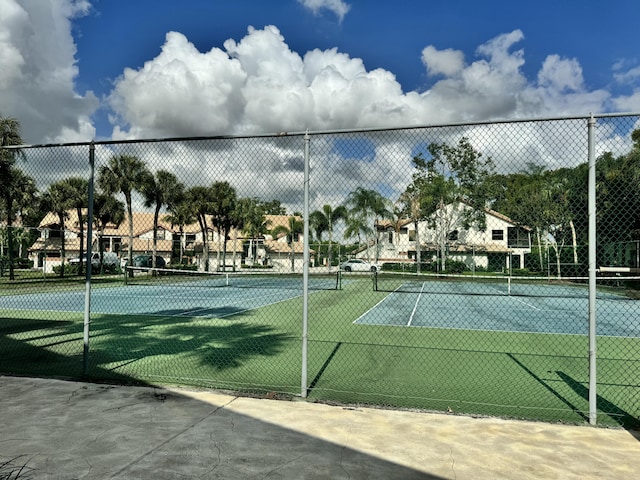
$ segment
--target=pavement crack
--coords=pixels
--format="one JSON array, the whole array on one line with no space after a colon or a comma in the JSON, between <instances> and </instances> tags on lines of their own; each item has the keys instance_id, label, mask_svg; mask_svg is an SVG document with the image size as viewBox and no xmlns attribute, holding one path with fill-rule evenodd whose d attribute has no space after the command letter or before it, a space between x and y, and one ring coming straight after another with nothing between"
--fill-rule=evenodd
<instances>
[{"instance_id":1,"label":"pavement crack","mask_svg":"<svg viewBox=\"0 0 640 480\"><path fill-rule=\"evenodd\" d=\"M111 478L115 478L150 455L154 452L160 449L207 419L212 416L216 415L219 411L224 409L236 400L239 397L233 397L227 402L218 406L199 420L193 422L184 428L172 435L162 442L149 450L111 475Z\"/></svg>"},{"instance_id":2,"label":"pavement crack","mask_svg":"<svg viewBox=\"0 0 640 480\"><path fill-rule=\"evenodd\" d=\"M270 477L272 473L274 473L287 466L297 461L306 456L306 454L302 454L290 459L289 461L285 462L278 466L270 470L264 474L264 475L260 478L265 479Z\"/></svg>"},{"instance_id":3,"label":"pavement crack","mask_svg":"<svg viewBox=\"0 0 640 480\"><path fill-rule=\"evenodd\" d=\"M455 469L455 459L453 453L453 449L450 449L451 468L454 478L454 480L457 479L457 475Z\"/></svg>"}]
</instances>

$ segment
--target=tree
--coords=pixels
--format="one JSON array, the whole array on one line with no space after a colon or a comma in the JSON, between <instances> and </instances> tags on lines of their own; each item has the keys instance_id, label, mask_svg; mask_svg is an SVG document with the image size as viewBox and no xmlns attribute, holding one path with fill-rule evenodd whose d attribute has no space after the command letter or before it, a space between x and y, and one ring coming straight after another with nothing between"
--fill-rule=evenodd
<instances>
[{"instance_id":1,"label":"tree","mask_svg":"<svg viewBox=\"0 0 640 480\"><path fill-rule=\"evenodd\" d=\"M266 220L264 208L262 202L255 198L246 198L239 201L236 211L236 221L243 226L239 227L242 232L250 237L250 243L253 244L254 251L252 255L254 264L257 256L257 240L262 237L268 230L270 225L270 221Z\"/></svg>"},{"instance_id":2,"label":"tree","mask_svg":"<svg viewBox=\"0 0 640 480\"><path fill-rule=\"evenodd\" d=\"M66 190L63 181L59 181L50 185L47 190L43 195L42 199L42 203L45 209L53 213L57 216L61 231L60 235L61 243L61 260L60 277L64 276L66 254L65 229L65 223L68 216L68 205L66 195Z\"/></svg>"},{"instance_id":3,"label":"tree","mask_svg":"<svg viewBox=\"0 0 640 480\"><path fill-rule=\"evenodd\" d=\"M286 209L279 200L272 200L270 201L265 201L261 202L265 215L286 215Z\"/></svg>"},{"instance_id":4,"label":"tree","mask_svg":"<svg viewBox=\"0 0 640 480\"><path fill-rule=\"evenodd\" d=\"M421 264L422 260L421 255L421 241L419 233L419 222L424 219L423 216L420 201L420 189L412 182L407 188L404 193L400 196L399 202L402 215L410 219L414 226L415 235L416 257L416 272L421 273Z\"/></svg>"},{"instance_id":5,"label":"tree","mask_svg":"<svg viewBox=\"0 0 640 480\"><path fill-rule=\"evenodd\" d=\"M357 189L349 194L347 200L347 205L349 208L349 216L361 217L366 223L373 223L373 228L367 231L367 257L369 260L369 243L368 232L376 232L373 242L375 246L376 261L378 260L379 252L378 246L379 242L379 235L377 234L377 225L380 220L392 218L393 214L391 210L391 202L380 194L379 192L358 187Z\"/></svg>"},{"instance_id":6,"label":"tree","mask_svg":"<svg viewBox=\"0 0 640 480\"><path fill-rule=\"evenodd\" d=\"M203 246L204 268L205 272L209 270L209 259L208 236L209 228L207 222L207 215L209 215L212 208L212 193L211 189L203 186L195 186L187 190L186 197L199 224L203 239Z\"/></svg>"},{"instance_id":7,"label":"tree","mask_svg":"<svg viewBox=\"0 0 640 480\"><path fill-rule=\"evenodd\" d=\"M83 274L84 244L84 228L83 209L88 207L88 192L89 184L87 180L79 177L71 177L59 182L62 188L66 197L66 202L67 208L75 209L77 218L80 243L79 254L80 261L78 271L79 276ZM92 240L88 238L88 243Z\"/></svg>"},{"instance_id":8,"label":"tree","mask_svg":"<svg viewBox=\"0 0 640 480\"><path fill-rule=\"evenodd\" d=\"M294 214L288 218L288 226L280 225L276 226L272 231L272 235L276 237L280 235L285 234L287 238L287 242L291 248L291 272L295 272L295 244L296 240L303 231L304 227L304 222L296 216Z\"/></svg>"},{"instance_id":9,"label":"tree","mask_svg":"<svg viewBox=\"0 0 640 480\"><path fill-rule=\"evenodd\" d=\"M356 238L357 240L358 247L360 247L362 243L362 234L366 238L374 232L369 225L367 219L357 212L350 213L345 220L346 226L344 234L345 238Z\"/></svg>"},{"instance_id":10,"label":"tree","mask_svg":"<svg viewBox=\"0 0 640 480\"><path fill-rule=\"evenodd\" d=\"M157 237L160 211L163 206L176 204L182 195L184 190L183 184L179 182L176 176L172 173L165 170L158 170L155 175L149 173L140 187L141 193L143 194L145 207L154 207L153 232L152 268L156 268L157 244Z\"/></svg>"},{"instance_id":11,"label":"tree","mask_svg":"<svg viewBox=\"0 0 640 480\"><path fill-rule=\"evenodd\" d=\"M344 220L347 216L347 209L343 205L339 206L334 209L330 205L325 204L320 211L313 212L311 215L315 215L314 223L318 222L322 225L326 225L326 230L329 236L328 243L328 269L330 269L332 264L332 249L334 225L340 220ZM313 217L309 218L311 222Z\"/></svg>"},{"instance_id":12,"label":"tree","mask_svg":"<svg viewBox=\"0 0 640 480\"><path fill-rule=\"evenodd\" d=\"M0 117L0 195L4 203L7 225L8 262L9 266L9 280L15 280L13 254L14 256L14 238L12 230L13 222L13 206L16 182L14 175L17 175L19 171L14 167L16 157L23 156L23 152L18 149L5 149L1 147L22 145L22 140L20 132L20 124L17 119L10 117Z\"/></svg>"},{"instance_id":13,"label":"tree","mask_svg":"<svg viewBox=\"0 0 640 480\"><path fill-rule=\"evenodd\" d=\"M128 253L127 257L129 266L133 264L133 226L132 203L132 192L139 191L147 178L149 174L148 170L144 162L135 156L123 155L118 155L110 158L108 164L100 167L98 179L98 184L103 191L109 195L120 193L124 196L127 209L129 233L128 234Z\"/></svg>"},{"instance_id":14,"label":"tree","mask_svg":"<svg viewBox=\"0 0 640 480\"><path fill-rule=\"evenodd\" d=\"M420 192L420 205L422 217L428 220L435 233L442 270L446 269L446 246L451 232L458 226L468 229L473 226L483 231L486 227L485 209L491 196L492 177L494 173L494 165L491 158L483 159L481 153L475 150L467 138L463 136L455 147L442 143L431 143L427 149L431 157L427 160L420 154L412 159L416 170L413 176L413 184Z\"/></svg>"},{"instance_id":15,"label":"tree","mask_svg":"<svg viewBox=\"0 0 640 480\"><path fill-rule=\"evenodd\" d=\"M100 260L100 273L103 273L104 261L104 247L103 242L104 232L108 225L113 225L116 229L124 221L125 215L125 205L114 197L103 193L98 193L94 198L94 204L93 217L94 223L98 232L98 240Z\"/></svg>"},{"instance_id":16,"label":"tree","mask_svg":"<svg viewBox=\"0 0 640 480\"><path fill-rule=\"evenodd\" d=\"M179 262L182 263L184 254L184 227L197 221L196 216L191 205L183 192L181 196L178 200L167 207L169 214L164 217L165 221L171 222L172 229L178 225L180 236Z\"/></svg>"},{"instance_id":17,"label":"tree","mask_svg":"<svg viewBox=\"0 0 640 480\"><path fill-rule=\"evenodd\" d=\"M226 181L224 182L216 182L211 186L212 195L211 208L212 222L217 231L219 240L218 257L218 265L220 266L219 254L220 252L220 242L222 242L222 252L223 250L222 264L224 270L226 267L226 240L235 224L234 218L234 214L237 198L235 189Z\"/></svg>"},{"instance_id":18,"label":"tree","mask_svg":"<svg viewBox=\"0 0 640 480\"><path fill-rule=\"evenodd\" d=\"M328 230L328 222L325 215L322 211L317 210L310 213L309 219L310 229L316 239L317 243L317 248L318 258L320 258L320 254L322 241L322 234ZM332 262L328 262L329 267Z\"/></svg>"}]
</instances>

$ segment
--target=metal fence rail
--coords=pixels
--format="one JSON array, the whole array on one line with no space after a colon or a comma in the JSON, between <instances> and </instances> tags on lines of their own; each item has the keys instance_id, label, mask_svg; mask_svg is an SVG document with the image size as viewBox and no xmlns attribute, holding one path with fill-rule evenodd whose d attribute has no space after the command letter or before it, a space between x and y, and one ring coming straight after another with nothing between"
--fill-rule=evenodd
<instances>
[{"instance_id":1,"label":"metal fence rail","mask_svg":"<svg viewBox=\"0 0 640 480\"><path fill-rule=\"evenodd\" d=\"M636 426L640 423L640 250L640 115L601 116L371 130L295 133L246 137L189 138L33 146L1 150L6 173L0 183L0 372L107 380L206 386L274 397L302 396L318 401L365 404L560 421Z\"/></svg>"}]
</instances>

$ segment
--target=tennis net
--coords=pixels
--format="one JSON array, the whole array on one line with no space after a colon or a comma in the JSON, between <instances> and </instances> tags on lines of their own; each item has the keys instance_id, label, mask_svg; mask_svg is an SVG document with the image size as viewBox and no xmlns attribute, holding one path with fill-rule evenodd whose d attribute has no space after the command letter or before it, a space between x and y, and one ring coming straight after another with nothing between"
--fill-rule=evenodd
<instances>
[{"instance_id":1,"label":"tennis net","mask_svg":"<svg viewBox=\"0 0 640 480\"><path fill-rule=\"evenodd\" d=\"M137 267L127 267L125 274L125 284L130 285L163 286L179 288L271 288L276 289L303 290L303 273L297 273L262 271L210 272L176 269ZM309 273L308 284L310 290L336 290L341 288L341 271L326 271Z\"/></svg>"},{"instance_id":2,"label":"tennis net","mask_svg":"<svg viewBox=\"0 0 640 480\"><path fill-rule=\"evenodd\" d=\"M424 293L458 295L514 296L531 297L588 298L588 277L568 277L564 278L550 277L491 275L422 274L391 272L375 272L373 281L374 291L391 292ZM596 298L616 300L640 299L640 277L598 277L596 281Z\"/></svg>"}]
</instances>

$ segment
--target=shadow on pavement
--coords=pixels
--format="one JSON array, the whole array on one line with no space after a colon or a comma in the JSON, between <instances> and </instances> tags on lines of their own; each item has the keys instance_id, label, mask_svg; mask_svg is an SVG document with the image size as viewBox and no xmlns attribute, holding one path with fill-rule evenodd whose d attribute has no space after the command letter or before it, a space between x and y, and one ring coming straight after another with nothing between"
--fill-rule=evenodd
<instances>
[{"instance_id":1,"label":"shadow on pavement","mask_svg":"<svg viewBox=\"0 0 640 480\"><path fill-rule=\"evenodd\" d=\"M202 392L186 395L176 391L149 387L129 387L89 384L46 379L0 377L0 402L6 420L0 430L3 460L13 459L26 465L25 478L141 479L210 478L274 478L293 479L304 478L353 479L375 478L394 479L437 479L442 478L330 441L241 413L233 407L239 398ZM283 401L267 401L257 403L262 414L273 404L282 412ZM320 423L317 415L310 414L308 419L311 430ZM341 425L326 424L321 428L340 432ZM343 436L348 443L349 432L345 431Z\"/></svg>"}]
</instances>

